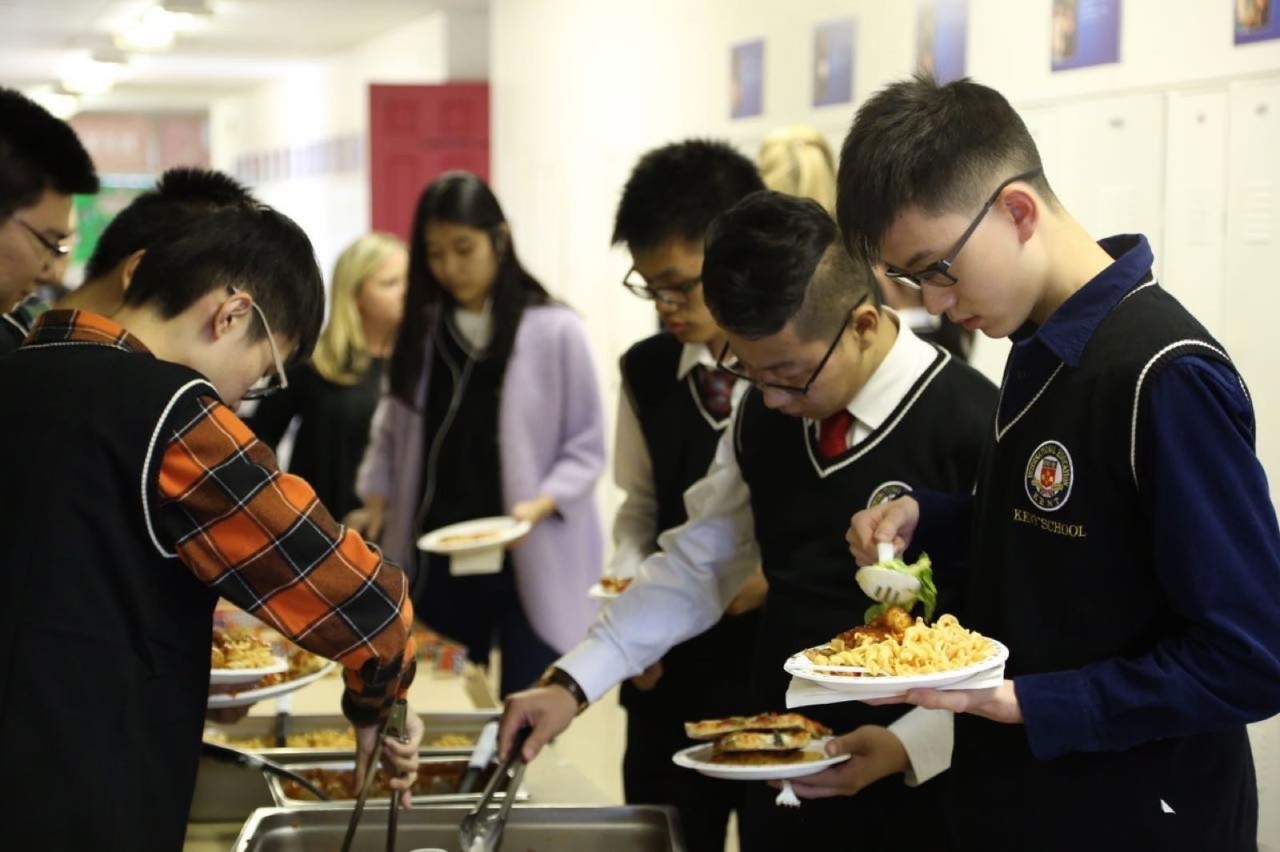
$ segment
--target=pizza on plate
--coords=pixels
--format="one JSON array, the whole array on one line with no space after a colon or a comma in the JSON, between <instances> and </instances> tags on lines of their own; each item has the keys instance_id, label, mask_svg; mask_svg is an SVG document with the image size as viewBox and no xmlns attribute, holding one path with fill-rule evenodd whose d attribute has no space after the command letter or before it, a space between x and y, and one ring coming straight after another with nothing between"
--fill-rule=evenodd
<instances>
[{"instance_id":1,"label":"pizza on plate","mask_svg":"<svg viewBox=\"0 0 1280 852\"><path fill-rule=\"evenodd\" d=\"M738 765L757 765L789 763L821 759L824 755L819 751L806 749L817 739L831 734L830 729L798 713L768 713L754 715L685 722L686 734L693 739L711 742L709 762Z\"/></svg>"}]
</instances>

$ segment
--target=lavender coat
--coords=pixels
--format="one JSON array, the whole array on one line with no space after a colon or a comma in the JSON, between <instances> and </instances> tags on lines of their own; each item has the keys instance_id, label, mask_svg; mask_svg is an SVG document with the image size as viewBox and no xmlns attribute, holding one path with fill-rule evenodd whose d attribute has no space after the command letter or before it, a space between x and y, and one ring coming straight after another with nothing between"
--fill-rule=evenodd
<instances>
[{"instance_id":1,"label":"lavender coat","mask_svg":"<svg viewBox=\"0 0 1280 852\"><path fill-rule=\"evenodd\" d=\"M504 378L499 408L499 439L504 509L509 512L515 503L544 494L554 498L560 514L537 524L513 553L519 596L538 636L562 653L580 642L599 609L586 593L601 574L603 555L602 527L595 500L595 487L605 464L604 414L585 329L579 317L565 306L548 305L528 308L522 316ZM422 497L425 435L422 414L384 393L374 414L369 445L357 475L356 491L361 498L382 494L389 502L381 544L387 557L404 566L415 549L414 517ZM415 396L419 409L424 408L433 346L428 338L423 372Z\"/></svg>"}]
</instances>

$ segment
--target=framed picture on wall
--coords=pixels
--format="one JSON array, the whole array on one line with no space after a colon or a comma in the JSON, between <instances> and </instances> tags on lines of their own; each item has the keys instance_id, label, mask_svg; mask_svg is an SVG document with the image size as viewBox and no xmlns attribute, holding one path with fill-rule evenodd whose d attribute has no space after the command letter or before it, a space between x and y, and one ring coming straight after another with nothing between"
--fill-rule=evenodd
<instances>
[{"instance_id":1,"label":"framed picture on wall","mask_svg":"<svg viewBox=\"0 0 1280 852\"><path fill-rule=\"evenodd\" d=\"M918 0L917 8L916 55L915 72L933 77L940 83L947 83L966 76L966 56L968 0Z\"/></svg>"},{"instance_id":2,"label":"framed picture on wall","mask_svg":"<svg viewBox=\"0 0 1280 852\"><path fill-rule=\"evenodd\" d=\"M1280 38L1280 21L1274 9L1274 0L1232 0L1234 11L1234 44L1242 44Z\"/></svg>"},{"instance_id":3,"label":"framed picture on wall","mask_svg":"<svg viewBox=\"0 0 1280 852\"><path fill-rule=\"evenodd\" d=\"M855 21L853 17L821 23L815 26L813 44L813 85L812 106L823 106L847 103L852 100L854 75L853 58L855 30Z\"/></svg>"},{"instance_id":4,"label":"framed picture on wall","mask_svg":"<svg viewBox=\"0 0 1280 852\"><path fill-rule=\"evenodd\" d=\"M763 111L764 41L759 39L736 44L731 47L730 104L730 118L740 118L759 116Z\"/></svg>"},{"instance_id":5,"label":"framed picture on wall","mask_svg":"<svg viewBox=\"0 0 1280 852\"><path fill-rule=\"evenodd\" d=\"M1119 62L1121 0L1052 0L1051 21L1051 70L1055 72L1078 68Z\"/></svg>"}]
</instances>

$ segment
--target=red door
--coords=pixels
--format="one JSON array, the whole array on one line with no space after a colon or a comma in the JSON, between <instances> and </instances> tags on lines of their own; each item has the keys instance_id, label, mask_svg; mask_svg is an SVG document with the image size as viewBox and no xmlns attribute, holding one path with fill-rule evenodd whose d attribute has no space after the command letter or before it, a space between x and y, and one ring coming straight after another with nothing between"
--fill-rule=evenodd
<instances>
[{"instance_id":1,"label":"red door","mask_svg":"<svg viewBox=\"0 0 1280 852\"><path fill-rule=\"evenodd\" d=\"M375 230L393 232L408 240L414 208L422 189L440 173L455 169L469 170L488 180L489 172L489 92L487 83L458 83L442 85L370 85L369 141L372 225Z\"/></svg>"}]
</instances>

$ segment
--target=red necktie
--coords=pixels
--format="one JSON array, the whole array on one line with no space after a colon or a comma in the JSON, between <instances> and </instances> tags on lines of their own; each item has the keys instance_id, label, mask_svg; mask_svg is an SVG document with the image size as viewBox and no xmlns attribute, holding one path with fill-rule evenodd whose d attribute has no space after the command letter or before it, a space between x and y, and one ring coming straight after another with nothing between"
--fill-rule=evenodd
<instances>
[{"instance_id":1,"label":"red necktie","mask_svg":"<svg viewBox=\"0 0 1280 852\"><path fill-rule=\"evenodd\" d=\"M830 460L845 452L849 446L848 438L849 432L855 421L854 416L846 409L841 409L820 422L819 429L819 450L825 460Z\"/></svg>"},{"instance_id":2,"label":"red necktie","mask_svg":"<svg viewBox=\"0 0 1280 852\"><path fill-rule=\"evenodd\" d=\"M736 379L734 375L722 369L709 369L699 363L696 368L700 397L706 410L719 421L729 416L732 405L732 392Z\"/></svg>"}]
</instances>

